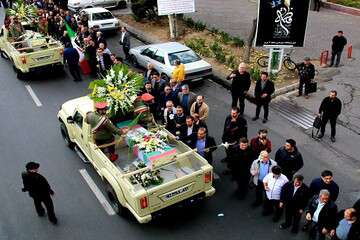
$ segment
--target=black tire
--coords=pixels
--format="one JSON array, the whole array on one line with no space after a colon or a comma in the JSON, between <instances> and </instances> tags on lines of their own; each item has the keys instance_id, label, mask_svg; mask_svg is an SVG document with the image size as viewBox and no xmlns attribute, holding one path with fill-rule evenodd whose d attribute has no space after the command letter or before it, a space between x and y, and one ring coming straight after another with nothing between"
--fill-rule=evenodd
<instances>
[{"instance_id":1,"label":"black tire","mask_svg":"<svg viewBox=\"0 0 360 240\"><path fill-rule=\"evenodd\" d=\"M70 148L71 149L73 149L75 145L70 139L68 133L67 129L64 123L62 121L60 124L60 128L61 134L64 140L66 146Z\"/></svg>"},{"instance_id":2,"label":"black tire","mask_svg":"<svg viewBox=\"0 0 360 240\"><path fill-rule=\"evenodd\" d=\"M269 57L267 56L262 56L257 59L257 64L262 67L268 67Z\"/></svg>"},{"instance_id":3,"label":"black tire","mask_svg":"<svg viewBox=\"0 0 360 240\"><path fill-rule=\"evenodd\" d=\"M118 215L123 217L127 217L129 212L128 213L128 209L121 205L114 190L110 184L108 182L106 185L106 190L107 196L113 209Z\"/></svg>"},{"instance_id":4,"label":"black tire","mask_svg":"<svg viewBox=\"0 0 360 240\"><path fill-rule=\"evenodd\" d=\"M285 59L283 62L283 64L285 67L286 68L289 70L294 71L296 68L296 63L289 59Z\"/></svg>"},{"instance_id":5,"label":"black tire","mask_svg":"<svg viewBox=\"0 0 360 240\"><path fill-rule=\"evenodd\" d=\"M139 67L138 61L137 60L135 56L134 55L130 55L130 63L135 67Z\"/></svg>"},{"instance_id":6,"label":"black tire","mask_svg":"<svg viewBox=\"0 0 360 240\"><path fill-rule=\"evenodd\" d=\"M16 71L17 77L17 79L22 80L26 80L28 76L28 74L26 73L20 72L22 71L17 69Z\"/></svg>"},{"instance_id":7,"label":"black tire","mask_svg":"<svg viewBox=\"0 0 360 240\"><path fill-rule=\"evenodd\" d=\"M8 56L4 51L0 50L0 54L1 58L9 60L8 59L10 58Z\"/></svg>"},{"instance_id":8,"label":"black tire","mask_svg":"<svg viewBox=\"0 0 360 240\"><path fill-rule=\"evenodd\" d=\"M167 84L170 80L170 79L166 74L162 73L161 76L162 79L166 81Z\"/></svg>"},{"instance_id":9,"label":"black tire","mask_svg":"<svg viewBox=\"0 0 360 240\"><path fill-rule=\"evenodd\" d=\"M127 7L127 2L125 1L119 1L117 7L119 9L126 9Z\"/></svg>"}]
</instances>

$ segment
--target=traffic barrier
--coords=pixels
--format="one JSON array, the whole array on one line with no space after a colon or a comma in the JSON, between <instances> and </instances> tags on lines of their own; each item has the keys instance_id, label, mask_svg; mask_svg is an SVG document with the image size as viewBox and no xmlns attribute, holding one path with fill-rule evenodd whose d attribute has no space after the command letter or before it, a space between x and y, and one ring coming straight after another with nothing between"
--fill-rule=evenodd
<instances>
[{"instance_id":1,"label":"traffic barrier","mask_svg":"<svg viewBox=\"0 0 360 240\"><path fill-rule=\"evenodd\" d=\"M329 53L329 51L327 50L323 51L322 50L320 57L320 66L326 66L328 61Z\"/></svg>"},{"instance_id":2,"label":"traffic barrier","mask_svg":"<svg viewBox=\"0 0 360 240\"><path fill-rule=\"evenodd\" d=\"M352 53L353 47L351 43L348 48L347 54L347 58L350 59L352 58Z\"/></svg>"}]
</instances>

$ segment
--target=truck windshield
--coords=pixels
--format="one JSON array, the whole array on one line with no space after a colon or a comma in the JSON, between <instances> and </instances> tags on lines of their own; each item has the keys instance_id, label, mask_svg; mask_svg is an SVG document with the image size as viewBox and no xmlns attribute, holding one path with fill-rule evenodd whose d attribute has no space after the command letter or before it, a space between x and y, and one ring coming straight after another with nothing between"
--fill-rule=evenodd
<instances>
[{"instance_id":1,"label":"truck windshield","mask_svg":"<svg viewBox=\"0 0 360 240\"><path fill-rule=\"evenodd\" d=\"M185 64L195 62L201 60L201 59L194 51L190 50L187 50L179 52L171 53L168 55L170 64L174 66L175 64L175 60L179 59L181 62L181 63Z\"/></svg>"},{"instance_id":2,"label":"truck windshield","mask_svg":"<svg viewBox=\"0 0 360 240\"><path fill-rule=\"evenodd\" d=\"M98 12L100 13L95 13L92 15L93 21L99 20L103 20L112 19L114 18L112 14L109 12Z\"/></svg>"}]
</instances>

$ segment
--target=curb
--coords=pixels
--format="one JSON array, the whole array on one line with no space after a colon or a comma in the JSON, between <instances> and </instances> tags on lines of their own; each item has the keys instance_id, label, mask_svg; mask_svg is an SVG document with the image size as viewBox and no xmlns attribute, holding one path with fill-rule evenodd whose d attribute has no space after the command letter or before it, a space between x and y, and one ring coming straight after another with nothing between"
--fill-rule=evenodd
<instances>
[{"instance_id":1,"label":"curb","mask_svg":"<svg viewBox=\"0 0 360 240\"><path fill-rule=\"evenodd\" d=\"M360 16L360 9L355 8L341 5L339 4L328 2L324 2L322 3L324 7L330 9L344 13L356 16Z\"/></svg>"},{"instance_id":2,"label":"curb","mask_svg":"<svg viewBox=\"0 0 360 240\"><path fill-rule=\"evenodd\" d=\"M125 26L130 33L136 38L146 44L161 43L161 41L155 38L151 37L139 30L131 26L124 22L119 19L119 22L121 26ZM218 72L213 70L213 74L211 78L213 81L219 84L227 89L230 89L231 85L230 81L224 79ZM287 93L295 90L299 88L298 87L299 83L295 83L288 86L283 87L275 90L275 92L272 97L274 98L278 96L283 95ZM332 80L332 76L325 76L323 77L318 77L315 79L319 82L326 82ZM252 89L253 91L253 88L249 88Z\"/></svg>"}]
</instances>

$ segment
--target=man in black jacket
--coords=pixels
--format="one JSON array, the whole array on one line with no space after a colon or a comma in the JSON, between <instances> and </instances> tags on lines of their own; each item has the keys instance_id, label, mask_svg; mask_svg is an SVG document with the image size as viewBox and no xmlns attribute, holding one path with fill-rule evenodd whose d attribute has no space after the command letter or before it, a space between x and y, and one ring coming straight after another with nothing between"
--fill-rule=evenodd
<instances>
[{"instance_id":1,"label":"man in black jacket","mask_svg":"<svg viewBox=\"0 0 360 240\"><path fill-rule=\"evenodd\" d=\"M275 160L277 163L282 169L283 174L289 179L293 179L293 175L299 170L303 167L303 159L301 154L298 150L296 146L296 141L292 139L287 139L285 145L277 150L275 157Z\"/></svg>"},{"instance_id":2,"label":"man in black jacket","mask_svg":"<svg viewBox=\"0 0 360 240\"><path fill-rule=\"evenodd\" d=\"M333 179L333 174L332 172L328 170L324 170L321 174L321 176L322 177L313 179L310 185L310 188L311 196L318 195L321 190L324 189L328 190L330 192L330 196L331 200L335 202L337 199L339 192L339 187L335 181Z\"/></svg>"},{"instance_id":3,"label":"man in black jacket","mask_svg":"<svg viewBox=\"0 0 360 240\"><path fill-rule=\"evenodd\" d=\"M314 196L310 203L306 212L306 220L311 223L309 234L310 239L317 239L317 235L319 240L324 240L326 235L336 228L337 224L337 206L330 198L330 194L328 190L324 189L320 191L319 196Z\"/></svg>"},{"instance_id":4,"label":"man in black jacket","mask_svg":"<svg viewBox=\"0 0 360 240\"><path fill-rule=\"evenodd\" d=\"M22 173L23 186L22 191L25 192L29 192L29 196L33 198L35 207L37 214L41 217L45 215L45 211L42 205L42 202L45 206L47 211L49 221L54 224L57 224L57 219L54 212L54 208L52 200L50 195L54 195L54 191L53 191L45 178L40 174L38 172L40 164L35 162L28 162L26 165L26 172Z\"/></svg>"},{"instance_id":5,"label":"man in black jacket","mask_svg":"<svg viewBox=\"0 0 360 240\"><path fill-rule=\"evenodd\" d=\"M326 125L328 121L330 121L331 131L331 141L334 142L336 141L335 137L336 133L336 124L337 118L340 114L341 113L342 105L341 101L337 96L337 91L335 90L331 90L329 96L324 98L322 102L321 103L319 110L319 116L322 116L321 127L321 131L317 138L321 139L324 136Z\"/></svg>"},{"instance_id":6,"label":"man in black jacket","mask_svg":"<svg viewBox=\"0 0 360 240\"><path fill-rule=\"evenodd\" d=\"M125 56L125 60L129 60L130 41L130 35L126 28L127 27L122 27L121 30L121 36L119 42L119 44L123 46L123 51Z\"/></svg>"},{"instance_id":7,"label":"man in black jacket","mask_svg":"<svg viewBox=\"0 0 360 240\"><path fill-rule=\"evenodd\" d=\"M82 80L81 78L79 66L79 59L80 57L78 51L74 48L73 48L71 43L67 43L64 50L64 62L67 62L69 69L70 73L73 77L75 82L81 81Z\"/></svg>"},{"instance_id":8,"label":"man in black jacket","mask_svg":"<svg viewBox=\"0 0 360 240\"><path fill-rule=\"evenodd\" d=\"M331 62L330 67L332 67L334 63L335 58L336 56L336 60L335 67L338 67L340 62L341 55L344 48L347 43L347 39L343 36L343 31L338 31L336 35L333 37L332 42L332 51Z\"/></svg>"},{"instance_id":9,"label":"man in black jacket","mask_svg":"<svg viewBox=\"0 0 360 240\"><path fill-rule=\"evenodd\" d=\"M307 204L309 197L309 189L307 185L303 181L304 177L301 175L295 175L293 181L285 184L282 189L280 197L280 207L283 207L285 211L285 222L280 225L280 229L285 229L292 226L291 233L297 233L301 216Z\"/></svg>"},{"instance_id":10,"label":"man in black jacket","mask_svg":"<svg viewBox=\"0 0 360 240\"><path fill-rule=\"evenodd\" d=\"M239 145L234 145L230 146L228 151L230 156L229 161L229 167L231 170L233 178L236 182L238 187L237 189L238 199L244 199L248 192L248 187L251 174L250 174L249 170L253 161L255 157L252 151L247 138L243 137L244 138L240 138L240 142Z\"/></svg>"},{"instance_id":11,"label":"man in black jacket","mask_svg":"<svg viewBox=\"0 0 360 240\"><path fill-rule=\"evenodd\" d=\"M198 130L197 135L192 138L191 145L190 143L192 150L196 148L198 153L208 161L208 163L212 165L213 160L212 153L212 152L216 150L216 143L214 138L210 136L207 135L207 131L205 127L200 127Z\"/></svg>"},{"instance_id":12,"label":"man in black jacket","mask_svg":"<svg viewBox=\"0 0 360 240\"><path fill-rule=\"evenodd\" d=\"M192 116L188 116L187 115L185 124L186 123L181 129L179 139L185 143L185 144L190 145L191 141L195 136L196 138L197 132L199 127L198 126L194 124L194 119Z\"/></svg>"},{"instance_id":13,"label":"man in black jacket","mask_svg":"<svg viewBox=\"0 0 360 240\"><path fill-rule=\"evenodd\" d=\"M239 100L240 111L240 115L244 115L245 103L245 97L249 89L251 84L250 75L246 70L246 64L242 62L239 66L237 70L232 71L230 75L228 77L227 75L227 80L232 80L231 88L232 102L232 107L237 107L237 103Z\"/></svg>"},{"instance_id":14,"label":"man in black jacket","mask_svg":"<svg viewBox=\"0 0 360 240\"><path fill-rule=\"evenodd\" d=\"M314 78L315 74L315 68L313 64L311 62L309 57L305 57L303 63L297 64L298 73L299 75L299 83L298 96L302 96L303 91L303 87L305 84L305 98L308 98L309 91L309 87L312 79Z\"/></svg>"},{"instance_id":15,"label":"man in black jacket","mask_svg":"<svg viewBox=\"0 0 360 240\"><path fill-rule=\"evenodd\" d=\"M271 96L274 92L275 91L274 84L273 82L269 80L269 77L267 72L262 72L261 75L261 79L256 82L255 90L254 92L256 104L256 114L254 118L252 120L254 121L258 119L260 114L261 109L262 105L264 109L264 116L263 123L267 123L268 119L269 104L271 100Z\"/></svg>"},{"instance_id":16,"label":"man in black jacket","mask_svg":"<svg viewBox=\"0 0 360 240\"><path fill-rule=\"evenodd\" d=\"M100 48L98 48L97 51L98 70L98 74L101 76L105 76L107 72L111 67L112 65L112 61L110 55L106 53L104 53L104 49Z\"/></svg>"}]
</instances>

